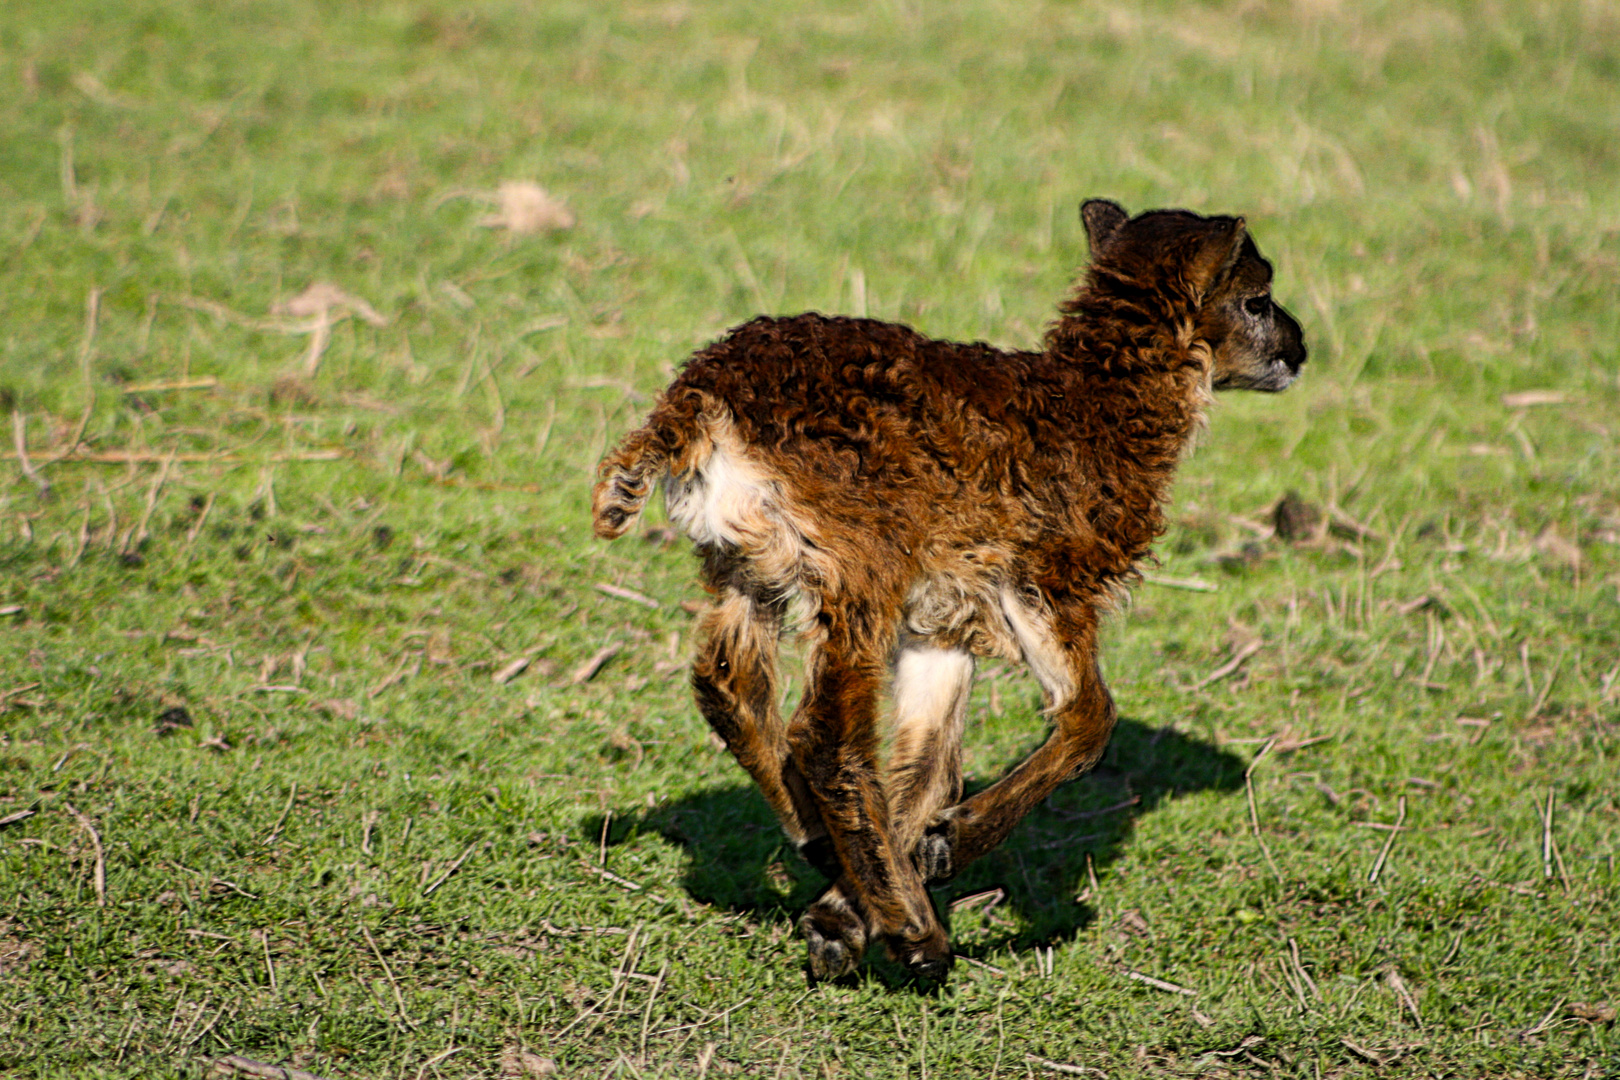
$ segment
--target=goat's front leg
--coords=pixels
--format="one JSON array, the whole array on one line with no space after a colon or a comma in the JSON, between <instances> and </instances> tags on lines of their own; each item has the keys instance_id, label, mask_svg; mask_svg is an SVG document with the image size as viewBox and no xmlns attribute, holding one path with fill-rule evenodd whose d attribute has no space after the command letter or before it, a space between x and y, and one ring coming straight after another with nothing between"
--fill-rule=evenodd
<instances>
[{"instance_id":1,"label":"goat's front leg","mask_svg":"<svg viewBox=\"0 0 1620 1080\"><path fill-rule=\"evenodd\" d=\"M885 786L890 796L896 846L902 852L910 853L925 881L946 877L951 855L938 836L925 831L941 812L962 798L961 748L975 663L971 653L958 648L941 647L921 638L904 639L896 655L892 687L895 733Z\"/></svg>"},{"instance_id":2,"label":"goat's front leg","mask_svg":"<svg viewBox=\"0 0 1620 1080\"><path fill-rule=\"evenodd\" d=\"M1032 808L1062 783L1089 771L1103 754L1116 721L1116 708L1097 667L1094 623L1084 609L1059 632L1051 615L1009 596L1004 601L1008 621L1020 643L1025 659L1044 689L1054 726L1046 742L995 784L938 815L917 847L930 883L947 880L1001 843L1015 826Z\"/></svg>"},{"instance_id":3,"label":"goat's front leg","mask_svg":"<svg viewBox=\"0 0 1620 1080\"><path fill-rule=\"evenodd\" d=\"M804 697L787 733L793 757L808 784L843 871L838 880L813 904L800 923L808 943L810 973L817 979L835 978L853 969L871 937L884 937L896 958L920 974L937 979L947 972L952 961L947 936L909 853L897 846L888 798L877 767L876 701L883 677L879 650L855 640L837 624L828 626L828 638L812 652Z\"/></svg>"}]
</instances>

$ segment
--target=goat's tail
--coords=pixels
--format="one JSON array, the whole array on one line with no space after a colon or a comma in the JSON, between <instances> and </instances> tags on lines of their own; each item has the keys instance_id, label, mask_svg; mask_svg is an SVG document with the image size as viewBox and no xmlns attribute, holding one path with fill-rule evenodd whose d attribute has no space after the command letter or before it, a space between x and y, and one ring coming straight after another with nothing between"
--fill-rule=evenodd
<instances>
[{"instance_id":1,"label":"goat's tail","mask_svg":"<svg viewBox=\"0 0 1620 1080\"><path fill-rule=\"evenodd\" d=\"M593 526L596 536L606 539L615 539L629 530L641 513L658 482L667 476L671 449L662 433L650 423L626 436L614 450L602 460L598 468L598 478L593 490Z\"/></svg>"}]
</instances>

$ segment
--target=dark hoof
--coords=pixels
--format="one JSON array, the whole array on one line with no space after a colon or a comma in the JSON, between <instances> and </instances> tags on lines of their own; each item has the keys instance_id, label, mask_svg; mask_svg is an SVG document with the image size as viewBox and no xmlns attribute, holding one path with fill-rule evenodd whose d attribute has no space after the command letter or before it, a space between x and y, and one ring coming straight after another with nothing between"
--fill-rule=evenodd
<instances>
[{"instance_id":1,"label":"dark hoof","mask_svg":"<svg viewBox=\"0 0 1620 1080\"><path fill-rule=\"evenodd\" d=\"M840 979L852 973L858 962L841 941L825 939L813 930L806 930L805 935L808 943L807 968L812 984Z\"/></svg>"},{"instance_id":2,"label":"dark hoof","mask_svg":"<svg viewBox=\"0 0 1620 1080\"><path fill-rule=\"evenodd\" d=\"M906 965L911 972L919 977L932 981L941 982L946 980L954 963L954 956L948 949L942 953L918 951L906 959Z\"/></svg>"},{"instance_id":3,"label":"dark hoof","mask_svg":"<svg viewBox=\"0 0 1620 1080\"><path fill-rule=\"evenodd\" d=\"M908 926L899 934L889 939L889 950L891 957L903 964L916 976L933 981L943 981L947 977L954 962L948 935L939 920L936 906L931 931L914 924Z\"/></svg>"},{"instance_id":4,"label":"dark hoof","mask_svg":"<svg viewBox=\"0 0 1620 1080\"><path fill-rule=\"evenodd\" d=\"M932 828L920 838L914 857L919 872L928 886L948 882L954 875L953 844L950 835L950 822Z\"/></svg>"},{"instance_id":5,"label":"dark hoof","mask_svg":"<svg viewBox=\"0 0 1620 1080\"><path fill-rule=\"evenodd\" d=\"M862 959L867 941L866 927L858 914L834 888L832 896L817 901L800 920L799 929L807 943L807 967L812 981L831 981L850 974Z\"/></svg>"}]
</instances>

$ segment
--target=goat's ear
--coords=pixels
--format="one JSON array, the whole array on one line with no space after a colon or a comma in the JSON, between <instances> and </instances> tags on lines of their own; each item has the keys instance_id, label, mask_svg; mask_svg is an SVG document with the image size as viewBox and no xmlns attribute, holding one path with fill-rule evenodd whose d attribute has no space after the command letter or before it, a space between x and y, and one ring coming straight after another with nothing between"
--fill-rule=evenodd
<instances>
[{"instance_id":1,"label":"goat's ear","mask_svg":"<svg viewBox=\"0 0 1620 1080\"><path fill-rule=\"evenodd\" d=\"M1105 199L1090 199L1083 203L1080 209L1080 216L1087 234L1089 246L1093 255L1100 251L1128 219L1128 214L1118 203Z\"/></svg>"},{"instance_id":2,"label":"goat's ear","mask_svg":"<svg viewBox=\"0 0 1620 1080\"><path fill-rule=\"evenodd\" d=\"M1201 303L1214 286L1236 262L1242 251L1247 234L1245 218L1237 217L1214 220L1214 227L1199 246L1188 269L1188 281Z\"/></svg>"}]
</instances>

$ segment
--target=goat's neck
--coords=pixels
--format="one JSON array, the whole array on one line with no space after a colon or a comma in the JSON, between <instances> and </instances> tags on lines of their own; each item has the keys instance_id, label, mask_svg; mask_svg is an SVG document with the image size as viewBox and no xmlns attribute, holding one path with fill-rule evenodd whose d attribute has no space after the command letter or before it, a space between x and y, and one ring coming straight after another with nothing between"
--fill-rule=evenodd
<instances>
[{"instance_id":1,"label":"goat's neck","mask_svg":"<svg viewBox=\"0 0 1620 1080\"><path fill-rule=\"evenodd\" d=\"M1209 396L1206 352L1185 344L1186 337L1171 326L1069 317L1060 321L1047 336L1048 353L1057 363L1076 406L1074 435L1095 476L1132 515L1157 527L1177 467L1201 426Z\"/></svg>"}]
</instances>

